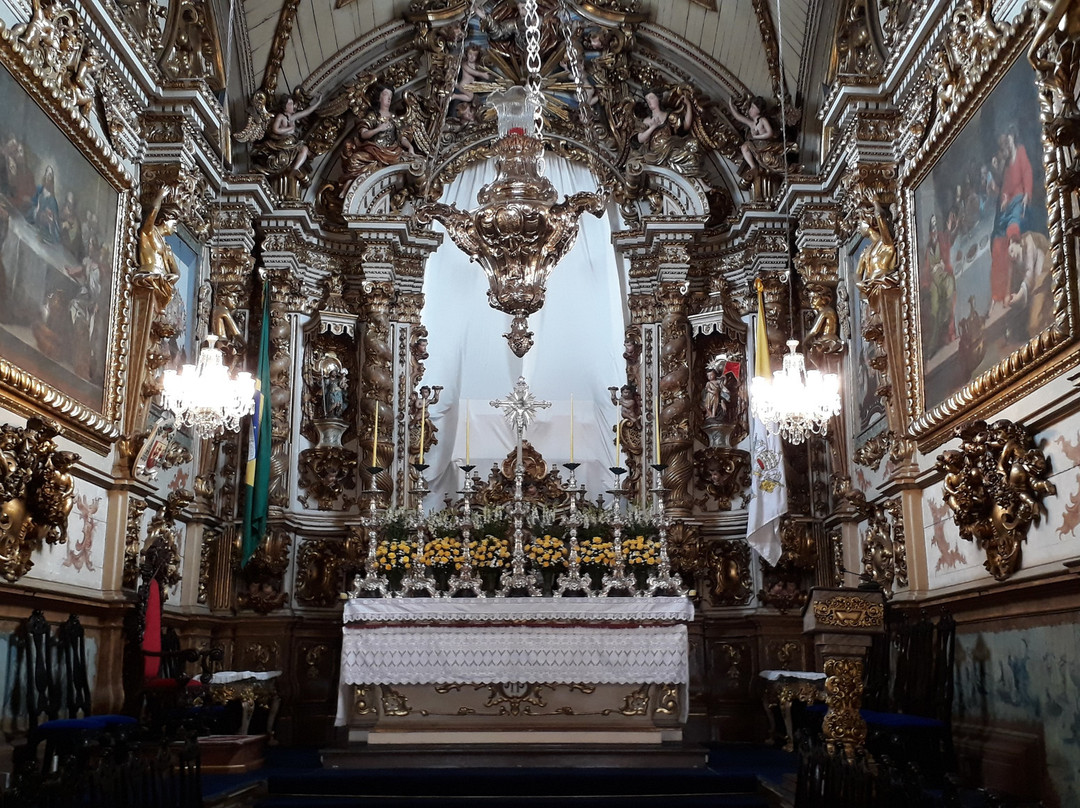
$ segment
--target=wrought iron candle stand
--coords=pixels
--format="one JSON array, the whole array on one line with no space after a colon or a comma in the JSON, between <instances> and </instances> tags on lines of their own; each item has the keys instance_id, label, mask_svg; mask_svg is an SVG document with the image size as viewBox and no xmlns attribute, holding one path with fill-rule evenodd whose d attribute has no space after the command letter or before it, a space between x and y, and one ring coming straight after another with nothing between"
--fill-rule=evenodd
<instances>
[{"instance_id":1,"label":"wrought iron candle stand","mask_svg":"<svg viewBox=\"0 0 1080 808\"><path fill-rule=\"evenodd\" d=\"M655 497L654 502L659 538L659 562L655 571L648 577L645 589L638 595L653 596L661 592L673 596L686 596L686 591L679 576L672 573L667 546L667 536L670 520L665 508L667 489L663 487L662 474L666 468L666 464L653 464L652 467L657 473L658 486L650 491Z\"/></svg>"},{"instance_id":2,"label":"wrought iron candle stand","mask_svg":"<svg viewBox=\"0 0 1080 808\"><path fill-rule=\"evenodd\" d=\"M568 593L581 592L588 596L594 596L590 577L582 574L580 563L580 553L578 539L578 528L581 524L581 518L577 507L579 498L584 494L585 488L576 480L576 470L580 464L576 463L568 463L563 465L569 472L569 476L565 489L569 495L569 513L568 517L569 539L568 570L558 576L553 592L554 597L561 597Z\"/></svg>"},{"instance_id":3,"label":"wrought iron candle stand","mask_svg":"<svg viewBox=\"0 0 1080 808\"><path fill-rule=\"evenodd\" d=\"M459 492L463 498L463 510L460 522L460 532L462 548L462 568L459 574L453 576L450 581L447 597L452 597L459 592L471 592L477 597L486 597L481 579L474 574L471 555L471 532L473 527L471 510L473 497L475 496L475 488L471 473L475 466L471 465L464 465L460 467L464 474L464 481L463 490Z\"/></svg>"},{"instance_id":4,"label":"wrought iron candle stand","mask_svg":"<svg viewBox=\"0 0 1080 808\"><path fill-rule=\"evenodd\" d=\"M354 576L352 588L348 591L348 596L354 598L360 597L367 593L376 593L382 597L390 597L392 593L388 579L381 571L377 559L378 530L383 521L378 506L380 491L374 487L363 491L362 495L367 496L369 501L368 515L361 517L360 521L368 538L368 551L364 574ZM367 469L372 480L384 469L373 465Z\"/></svg>"},{"instance_id":5,"label":"wrought iron candle stand","mask_svg":"<svg viewBox=\"0 0 1080 808\"><path fill-rule=\"evenodd\" d=\"M426 592L433 598L441 595L433 577L429 574L424 559L426 522L423 503L424 497L429 492L423 472L428 468L428 464L414 463L413 468L417 471L418 477L417 486L412 491L417 501L417 510L415 520L416 544L409 573L403 578L401 585L401 596L408 596L420 592Z\"/></svg>"},{"instance_id":6,"label":"wrought iron candle stand","mask_svg":"<svg viewBox=\"0 0 1080 808\"><path fill-rule=\"evenodd\" d=\"M535 577L526 573L526 563L523 538L524 534L523 527L524 508L523 491L524 466L521 457L521 449L519 444L518 457L515 469L515 493L511 508L513 523L513 547L511 559L511 569L503 572L501 579L500 590L496 593L496 597L507 597L516 592L523 592L528 596L539 597L542 593Z\"/></svg>"},{"instance_id":7,"label":"wrought iron candle stand","mask_svg":"<svg viewBox=\"0 0 1080 808\"><path fill-rule=\"evenodd\" d=\"M627 469L613 466L610 470L615 474L615 487L607 492L613 496L612 515L612 536L614 557L612 570L604 574L601 585L600 596L607 596L613 591L624 591L629 595L635 595L637 591L633 577L627 575L625 567L625 559L622 548L622 529L623 525L622 506L622 499L627 495L620 482L621 475L625 473Z\"/></svg>"}]
</instances>

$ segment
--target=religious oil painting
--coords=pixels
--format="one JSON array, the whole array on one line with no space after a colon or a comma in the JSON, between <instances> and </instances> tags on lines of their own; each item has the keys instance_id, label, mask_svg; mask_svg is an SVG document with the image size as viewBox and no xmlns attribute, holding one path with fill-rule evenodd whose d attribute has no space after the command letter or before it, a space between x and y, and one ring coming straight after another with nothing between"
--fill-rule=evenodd
<instances>
[{"instance_id":1,"label":"religious oil painting","mask_svg":"<svg viewBox=\"0 0 1080 808\"><path fill-rule=\"evenodd\" d=\"M874 365L881 355L881 350L878 345L865 339L862 333L863 325L867 316L867 303L854 284L855 270L864 250L871 244L870 239L864 238L857 242L849 256L849 269L848 276L852 281L849 298L852 302L851 307L851 360L848 364L851 372L850 388L853 392L852 423L856 444L864 442L884 419L886 413L883 401L877 392L883 381L881 375Z\"/></svg>"},{"instance_id":2,"label":"religious oil painting","mask_svg":"<svg viewBox=\"0 0 1080 808\"><path fill-rule=\"evenodd\" d=\"M1026 59L1020 59L1007 71L916 189L914 222L925 409L937 406L1051 326L1054 317L1053 286L1039 104L1032 70Z\"/></svg>"},{"instance_id":3,"label":"religious oil painting","mask_svg":"<svg viewBox=\"0 0 1080 808\"><path fill-rule=\"evenodd\" d=\"M0 68L0 95L5 101L0 123L0 356L92 411L105 411L115 244L120 196L117 188L107 180L6 69Z\"/></svg>"}]
</instances>

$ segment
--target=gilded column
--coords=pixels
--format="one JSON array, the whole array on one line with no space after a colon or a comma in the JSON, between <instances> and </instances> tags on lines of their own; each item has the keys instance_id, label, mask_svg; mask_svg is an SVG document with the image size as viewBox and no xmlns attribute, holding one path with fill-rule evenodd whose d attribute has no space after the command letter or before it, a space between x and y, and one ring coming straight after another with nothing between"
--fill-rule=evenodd
<instances>
[{"instance_id":1,"label":"gilded column","mask_svg":"<svg viewBox=\"0 0 1080 808\"><path fill-rule=\"evenodd\" d=\"M669 512L674 518L688 517L693 507L689 489L693 472L692 455L693 442L690 431L691 405L689 394L689 339L687 315L687 283L660 283L656 293L657 311L660 318L659 378L661 457L667 467L664 473L664 484L668 491Z\"/></svg>"},{"instance_id":2,"label":"gilded column","mask_svg":"<svg viewBox=\"0 0 1080 808\"><path fill-rule=\"evenodd\" d=\"M390 314L393 291L392 282L364 282L363 315L363 335L361 340L362 408L363 457L375 457L377 466L383 469L376 477L373 486L369 475L365 472L365 488L375 488L382 494L384 502L390 503L394 490L393 461L407 455L394 451L399 435L405 434L405 412L397 412L399 424L395 422L395 410L393 405L394 377L393 373L394 353ZM378 413L378 442L376 450L376 413Z\"/></svg>"}]
</instances>

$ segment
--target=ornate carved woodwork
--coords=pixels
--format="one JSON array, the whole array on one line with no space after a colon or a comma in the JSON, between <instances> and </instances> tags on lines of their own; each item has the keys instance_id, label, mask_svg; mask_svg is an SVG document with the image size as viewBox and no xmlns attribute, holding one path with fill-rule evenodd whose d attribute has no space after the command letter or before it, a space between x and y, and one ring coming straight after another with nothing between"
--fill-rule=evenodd
<instances>
[{"instance_id":1,"label":"ornate carved woodwork","mask_svg":"<svg viewBox=\"0 0 1080 808\"><path fill-rule=\"evenodd\" d=\"M753 596L752 559L750 546L743 540L721 540L708 543L707 560L706 559L710 602L718 606L744 606L749 604Z\"/></svg>"},{"instance_id":2,"label":"ornate carved woodwork","mask_svg":"<svg viewBox=\"0 0 1080 808\"><path fill-rule=\"evenodd\" d=\"M731 509L736 498L741 499L741 506L745 507L751 482L749 453L743 450L711 446L694 452L694 463L697 473L697 490L705 492L705 497L698 503L707 510L710 503L714 504L717 510L724 511Z\"/></svg>"},{"instance_id":3,"label":"ornate carved woodwork","mask_svg":"<svg viewBox=\"0 0 1080 808\"><path fill-rule=\"evenodd\" d=\"M340 594L344 589L344 560L341 542L318 539L304 541L300 546L297 555L296 588L295 594L297 603L304 606L327 607L332 606L340 600Z\"/></svg>"},{"instance_id":4,"label":"ornate carved woodwork","mask_svg":"<svg viewBox=\"0 0 1080 808\"><path fill-rule=\"evenodd\" d=\"M240 607L251 609L261 614L266 614L284 607L288 600L288 594L285 590L284 577L288 569L292 542L292 536L287 531L275 528L271 529L243 569L241 577L247 588L238 594L237 601Z\"/></svg>"},{"instance_id":5,"label":"ornate carved woodwork","mask_svg":"<svg viewBox=\"0 0 1080 808\"><path fill-rule=\"evenodd\" d=\"M903 514L899 499L888 499L870 506L866 529L862 538L862 558L863 576L881 587L887 599L892 596L894 584L906 588L908 580Z\"/></svg>"},{"instance_id":6,"label":"ornate carved woodwork","mask_svg":"<svg viewBox=\"0 0 1080 808\"><path fill-rule=\"evenodd\" d=\"M668 490L669 511L674 518L689 515L692 503L689 491L693 473L692 451L693 442L690 430L691 408L688 391L689 387L689 338L686 305L687 286L674 283L662 283L657 292L657 301L661 314L661 327L662 341L659 358L660 379L658 384L660 401L661 456L667 467L663 476L664 485Z\"/></svg>"},{"instance_id":7,"label":"ornate carved woodwork","mask_svg":"<svg viewBox=\"0 0 1080 808\"><path fill-rule=\"evenodd\" d=\"M1002 418L992 424L979 420L957 429L955 434L961 441L959 449L949 449L938 456L935 467L944 474L942 494L963 539L978 544L986 553L985 567L999 582L1008 579L1020 566L1022 544L1032 523L1037 523L1046 512L1043 498L1056 493L1056 486L1048 479L1050 471L1046 455L1034 442L1028 430L1022 425Z\"/></svg>"},{"instance_id":8,"label":"ornate carved woodwork","mask_svg":"<svg viewBox=\"0 0 1080 808\"><path fill-rule=\"evenodd\" d=\"M44 543L51 545L66 542L68 516L74 504L74 482L69 469L80 459L78 454L59 450L53 438L60 433L59 425L47 418L31 417L23 428L5 424L0 427L0 573L8 582L15 582L33 568L32 553L40 551Z\"/></svg>"}]
</instances>

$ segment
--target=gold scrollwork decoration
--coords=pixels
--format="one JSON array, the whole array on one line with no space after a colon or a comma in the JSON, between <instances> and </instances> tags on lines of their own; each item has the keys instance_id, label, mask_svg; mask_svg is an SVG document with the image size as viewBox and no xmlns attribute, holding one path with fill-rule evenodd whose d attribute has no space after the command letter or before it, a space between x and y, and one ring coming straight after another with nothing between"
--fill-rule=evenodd
<instances>
[{"instance_id":1,"label":"gold scrollwork decoration","mask_svg":"<svg viewBox=\"0 0 1080 808\"><path fill-rule=\"evenodd\" d=\"M25 427L0 426L0 573L8 582L15 582L29 571L33 565L31 555L42 548L43 543L53 544L66 542L67 520L74 503L74 482L69 470L79 458L77 454L59 450L53 439L59 432L59 426L50 419L29 418Z\"/></svg>"},{"instance_id":2,"label":"gold scrollwork decoration","mask_svg":"<svg viewBox=\"0 0 1080 808\"><path fill-rule=\"evenodd\" d=\"M1046 511L1042 501L1045 496L1056 494L1056 487L1049 480L1049 463L1043 451L1035 445L1029 431L1020 424L1002 419L989 425L980 420L958 429L956 434L961 440L960 448L947 450L937 457L936 467L944 473L943 495L952 512L961 537L982 547L986 553L985 567L999 582L1008 579L1020 566L1022 544L1032 523L1037 522Z\"/></svg>"},{"instance_id":3,"label":"gold scrollwork decoration","mask_svg":"<svg viewBox=\"0 0 1080 808\"><path fill-rule=\"evenodd\" d=\"M869 601L857 595L838 595L813 604L815 617L821 625L842 628L876 628L884 625L884 604Z\"/></svg>"},{"instance_id":4,"label":"gold scrollwork decoration","mask_svg":"<svg viewBox=\"0 0 1080 808\"><path fill-rule=\"evenodd\" d=\"M381 689L381 702L383 714L387 716L400 717L408 716L413 710L409 705L406 696L400 692L384 685Z\"/></svg>"},{"instance_id":5,"label":"gold scrollwork decoration","mask_svg":"<svg viewBox=\"0 0 1080 808\"><path fill-rule=\"evenodd\" d=\"M649 685L644 684L639 687L624 697L624 701L623 706L618 710L622 715L629 716L647 715L650 701Z\"/></svg>"},{"instance_id":6,"label":"gold scrollwork decoration","mask_svg":"<svg viewBox=\"0 0 1080 808\"><path fill-rule=\"evenodd\" d=\"M824 663L826 701L829 708L823 722L823 731L830 754L841 748L848 759L853 759L856 751L866 743L867 727L860 713L863 689L863 663L861 659L845 658L827 658Z\"/></svg>"}]
</instances>

